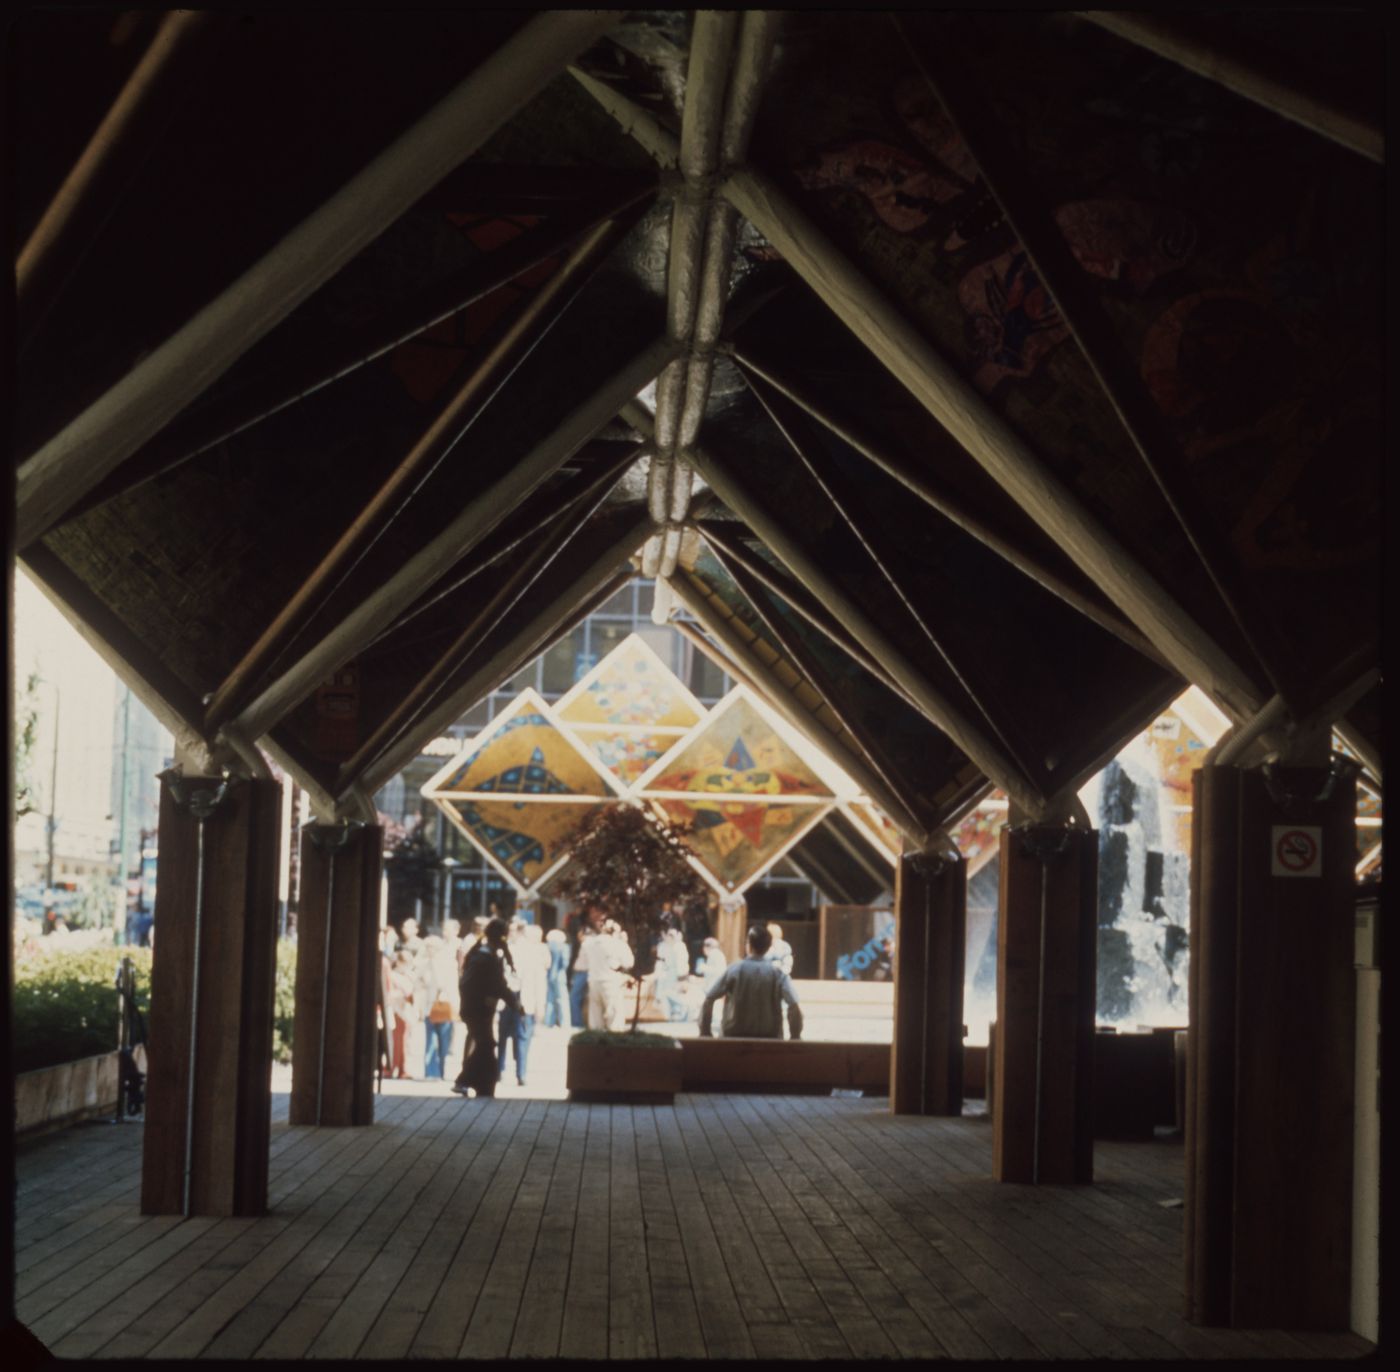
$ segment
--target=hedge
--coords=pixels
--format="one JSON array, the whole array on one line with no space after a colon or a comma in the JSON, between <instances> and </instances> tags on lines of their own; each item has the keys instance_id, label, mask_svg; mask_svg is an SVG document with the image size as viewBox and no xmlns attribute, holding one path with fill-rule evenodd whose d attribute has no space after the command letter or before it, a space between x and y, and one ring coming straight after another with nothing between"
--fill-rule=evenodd
<instances>
[{"instance_id":1,"label":"hedge","mask_svg":"<svg viewBox=\"0 0 1400 1372\"><path fill-rule=\"evenodd\" d=\"M13 1019L14 1070L21 1073L115 1050L118 1043L118 996L114 985L122 957L130 956L135 969L136 1001L148 1019L152 949L137 947L107 947L78 951L40 947L16 949ZM277 946L273 1054L277 1062L290 1063L296 956L296 945L284 940Z\"/></svg>"}]
</instances>

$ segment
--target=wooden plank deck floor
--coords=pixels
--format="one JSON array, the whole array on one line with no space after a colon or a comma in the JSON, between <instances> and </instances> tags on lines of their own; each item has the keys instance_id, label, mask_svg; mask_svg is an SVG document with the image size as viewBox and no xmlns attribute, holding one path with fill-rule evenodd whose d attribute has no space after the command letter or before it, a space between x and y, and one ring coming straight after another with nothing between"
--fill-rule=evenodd
<instances>
[{"instance_id":1,"label":"wooden plank deck floor","mask_svg":"<svg viewBox=\"0 0 1400 1372\"><path fill-rule=\"evenodd\" d=\"M1099 1143L1093 1187L1002 1186L991 1181L988 1120L892 1118L883 1099L681 1095L674 1108L513 1099L485 1102L385 1091L372 1129L290 1128L285 1094L274 1095L270 1215L257 1220L180 1219L139 1215L141 1125L84 1125L19 1146L16 1242L18 1316L60 1358L919 1358L1130 1359L1359 1357L1373 1347L1358 1336L1196 1329L1180 1316L1182 1210L1160 1204L1182 1194L1182 1150L1171 1143Z\"/></svg>"}]
</instances>

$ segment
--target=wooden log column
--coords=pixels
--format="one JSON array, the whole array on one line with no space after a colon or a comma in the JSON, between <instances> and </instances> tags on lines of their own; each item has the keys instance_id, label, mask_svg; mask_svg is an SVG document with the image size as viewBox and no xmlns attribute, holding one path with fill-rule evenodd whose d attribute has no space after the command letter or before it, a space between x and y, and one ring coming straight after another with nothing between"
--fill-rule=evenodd
<instances>
[{"instance_id":1,"label":"wooden log column","mask_svg":"<svg viewBox=\"0 0 1400 1372\"><path fill-rule=\"evenodd\" d=\"M1000 911L998 929L997 1011L993 1079L993 1172L997 1181L1088 1184L1093 1178L1093 1047L1096 994L1097 831L1058 825L1025 825L1004 829L1001 839Z\"/></svg>"},{"instance_id":2,"label":"wooden log column","mask_svg":"<svg viewBox=\"0 0 1400 1372\"><path fill-rule=\"evenodd\" d=\"M1247 770L1211 764L1195 774L1191 912L1190 1035L1186 1127L1185 1264L1187 1317L1203 1325L1319 1330L1348 1329L1350 1316L1355 996L1354 945L1355 780L1343 766Z\"/></svg>"},{"instance_id":3,"label":"wooden log column","mask_svg":"<svg viewBox=\"0 0 1400 1372\"><path fill-rule=\"evenodd\" d=\"M372 1125L376 1052L376 976L380 966L379 937L382 828L353 823L306 826L301 837L301 893L297 925L298 951L293 1037L292 1084L289 1118L292 1125Z\"/></svg>"},{"instance_id":4,"label":"wooden log column","mask_svg":"<svg viewBox=\"0 0 1400 1372\"><path fill-rule=\"evenodd\" d=\"M266 1211L271 1101L271 1068L281 790L276 781L186 777L163 773L159 823L160 875L156 898L141 1207L142 1213L256 1217Z\"/></svg>"},{"instance_id":5,"label":"wooden log column","mask_svg":"<svg viewBox=\"0 0 1400 1372\"><path fill-rule=\"evenodd\" d=\"M963 1027L966 938L966 862L951 844L947 850L902 855L896 877L896 925L894 971L894 1025L890 1070L891 1112L896 1114L961 1115L963 1099Z\"/></svg>"}]
</instances>

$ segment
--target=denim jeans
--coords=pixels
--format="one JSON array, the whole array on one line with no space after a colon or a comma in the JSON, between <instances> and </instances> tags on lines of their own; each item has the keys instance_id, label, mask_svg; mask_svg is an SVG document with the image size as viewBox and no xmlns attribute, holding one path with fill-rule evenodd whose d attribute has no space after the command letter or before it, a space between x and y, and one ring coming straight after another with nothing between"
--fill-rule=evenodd
<instances>
[{"instance_id":1,"label":"denim jeans","mask_svg":"<svg viewBox=\"0 0 1400 1372\"><path fill-rule=\"evenodd\" d=\"M570 1001L566 976L562 971L557 974L551 973L547 980L546 1001L543 1022L545 1027L561 1026L567 1028L571 1026Z\"/></svg>"},{"instance_id":2,"label":"denim jeans","mask_svg":"<svg viewBox=\"0 0 1400 1372\"><path fill-rule=\"evenodd\" d=\"M445 1078L445 1071L451 1055L454 1024L452 1020L436 1023L427 1019L424 1023L425 1048L424 1077L441 1080Z\"/></svg>"},{"instance_id":3,"label":"denim jeans","mask_svg":"<svg viewBox=\"0 0 1400 1372\"><path fill-rule=\"evenodd\" d=\"M581 1028L586 1026L585 1009L587 1001L587 989L588 977L586 972L575 972L570 991L570 1004L573 1026Z\"/></svg>"},{"instance_id":4,"label":"denim jeans","mask_svg":"<svg viewBox=\"0 0 1400 1372\"><path fill-rule=\"evenodd\" d=\"M529 1046L533 1033L535 1016L518 1012L508 1006L501 1010L499 1029L498 1070L501 1078L505 1075L508 1048L513 1048L515 1058L517 1082L525 1084Z\"/></svg>"}]
</instances>

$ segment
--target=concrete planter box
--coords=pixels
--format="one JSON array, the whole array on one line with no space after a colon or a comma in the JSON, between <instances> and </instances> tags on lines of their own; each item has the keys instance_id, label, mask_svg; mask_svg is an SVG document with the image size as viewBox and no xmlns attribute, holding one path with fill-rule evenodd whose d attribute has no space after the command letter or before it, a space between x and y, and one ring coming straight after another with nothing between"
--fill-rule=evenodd
<instances>
[{"instance_id":1,"label":"concrete planter box","mask_svg":"<svg viewBox=\"0 0 1400 1372\"><path fill-rule=\"evenodd\" d=\"M17 1074L15 1081L15 1131L17 1136L45 1132L85 1118L115 1114L119 1096L119 1053L113 1052Z\"/></svg>"},{"instance_id":2,"label":"concrete planter box","mask_svg":"<svg viewBox=\"0 0 1400 1372\"><path fill-rule=\"evenodd\" d=\"M566 1084L572 1100L596 1102L672 1104L682 1081L682 1053L680 1043L674 1041L666 1046L636 1046L601 1043L580 1044L570 1043L568 1047Z\"/></svg>"}]
</instances>

